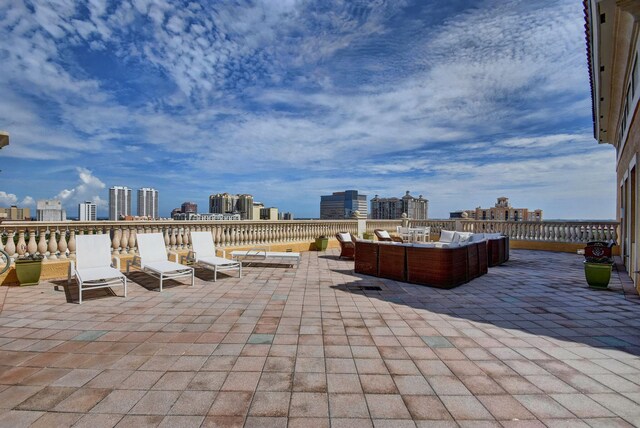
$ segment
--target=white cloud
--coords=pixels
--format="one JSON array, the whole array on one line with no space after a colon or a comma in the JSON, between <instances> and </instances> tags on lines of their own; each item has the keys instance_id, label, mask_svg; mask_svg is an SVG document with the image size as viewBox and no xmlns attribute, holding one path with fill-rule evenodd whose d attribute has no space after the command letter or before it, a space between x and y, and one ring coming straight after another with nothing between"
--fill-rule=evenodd
<instances>
[{"instance_id":1,"label":"white cloud","mask_svg":"<svg viewBox=\"0 0 640 428\"><path fill-rule=\"evenodd\" d=\"M106 201L101 198L99 194L106 186L100 179L93 175L92 171L85 168L78 167L76 169L80 183L72 189L63 189L53 198L61 200L62 204L68 209L75 209L78 203L86 201L93 201L100 209L107 205Z\"/></svg>"}]
</instances>

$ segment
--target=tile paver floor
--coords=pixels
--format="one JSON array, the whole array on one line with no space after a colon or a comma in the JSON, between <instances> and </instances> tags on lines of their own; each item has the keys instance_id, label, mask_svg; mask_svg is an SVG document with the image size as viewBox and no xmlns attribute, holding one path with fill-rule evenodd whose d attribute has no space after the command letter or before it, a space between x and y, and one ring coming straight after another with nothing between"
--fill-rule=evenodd
<instances>
[{"instance_id":1,"label":"tile paver floor","mask_svg":"<svg viewBox=\"0 0 640 428\"><path fill-rule=\"evenodd\" d=\"M133 272L128 299L103 295L88 299L81 305L66 302L75 290L54 291L55 280L32 287L3 288L4 305L0 317L0 426L106 426L388 427L475 426L640 426L640 304L624 295L617 274L612 281L613 291L596 291L586 288L580 255L513 250L510 262L471 282L452 290L441 290L353 274L353 262L338 260L336 251L304 253L299 268L247 266L242 279L223 275L215 284L207 272L198 270L195 287L170 281L162 294L151 290L154 280Z\"/></svg>"}]
</instances>

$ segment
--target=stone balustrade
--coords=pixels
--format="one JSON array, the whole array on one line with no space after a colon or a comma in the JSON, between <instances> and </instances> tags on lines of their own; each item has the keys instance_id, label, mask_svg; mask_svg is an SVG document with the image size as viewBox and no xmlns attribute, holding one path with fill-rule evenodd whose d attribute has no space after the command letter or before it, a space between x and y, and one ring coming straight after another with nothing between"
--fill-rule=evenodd
<instances>
[{"instance_id":1,"label":"stone balustrade","mask_svg":"<svg viewBox=\"0 0 640 428\"><path fill-rule=\"evenodd\" d=\"M320 235L332 237L338 232L358 233L357 220L312 220L302 221L294 220L289 221L137 221L57 222L7 222L0 224L0 249L4 249L12 258L32 254L41 254L52 260L75 257L75 236L82 234L109 234L112 244L112 254L117 255L135 254L136 250L136 235L142 233L162 233L168 250L178 251L190 248L190 231L210 231L217 247L248 247L284 243L311 242ZM548 242L583 243L593 240L617 240L619 223L607 221L582 221L530 222L455 220L418 220L409 222L410 226L430 226L432 234L439 234L442 229L476 232L500 232L515 240ZM402 226L402 220L366 220L366 231L371 233L375 229L384 229L394 233L397 226Z\"/></svg>"}]
</instances>

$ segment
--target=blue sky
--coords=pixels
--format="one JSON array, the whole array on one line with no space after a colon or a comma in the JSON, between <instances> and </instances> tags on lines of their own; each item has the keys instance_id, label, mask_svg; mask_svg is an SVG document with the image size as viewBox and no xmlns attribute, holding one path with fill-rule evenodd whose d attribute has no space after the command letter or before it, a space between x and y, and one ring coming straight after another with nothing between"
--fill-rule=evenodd
<instances>
[{"instance_id":1,"label":"blue sky","mask_svg":"<svg viewBox=\"0 0 640 428\"><path fill-rule=\"evenodd\" d=\"M430 199L430 218L446 218L451 210L493 205L497 196L509 196L513 206L544 209L546 218L615 218L615 163L613 147L598 145L592 135L591 110L581 2L573 0L424 0L404 1L366 0L277 0L189 2L136 0L118 1L5 1L0 4L0 128L11 133L11 145L0 152L0 206L19 203L33 208L35 199L58 197L72 216L81 200L95 200L99 205L99 215L105 215L109 186L154 187L159 190L161 216L187 200L195 201L205 212L209 193L252 193L255 199L300 217L318 217L320 195L352 188L370 196L402 196L406 190Z\"/></svg>"}]
</instances>

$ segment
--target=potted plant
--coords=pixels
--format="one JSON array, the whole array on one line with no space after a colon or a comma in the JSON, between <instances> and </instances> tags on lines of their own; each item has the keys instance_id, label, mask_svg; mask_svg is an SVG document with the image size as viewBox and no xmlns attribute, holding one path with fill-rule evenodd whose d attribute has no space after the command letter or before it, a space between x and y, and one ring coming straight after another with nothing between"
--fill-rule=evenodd
<instances>
[{"instance_id":1,"label":"potted plant","mask_svg":"<svg viewBox=\"0 0 640 428\"><path fill-rule=\"evenodd\" d=\"M315 239L315 246L317 251L324 251L327 249L328 245L329 238L324 235L322 235Z\"/></svg>"},{"instance_id":2,"label":"potted plant","mask_svg":"<svg viewBox=\"0 0 640 428\"><path fill-rule=\"evenodd\" d=\"M613 259L611 255L611 249L615 242L594 241L588 243L585 249L585 254L584 269L586 279L590 287L598 289L607 289L611 276L613 264Z\"/></svg>"},{"instance_id":3,"label":"potted plant","mask_svg":"<svg viewBox=\"0 0 640 428\"><path fill-rule=\"evenodd\" d=\"M37 285L39 282L41 272L43 256L33 254L33 255L20 257L15 260L15 267L16 273L20 286Z\"/></svg>"}]
</instances>

